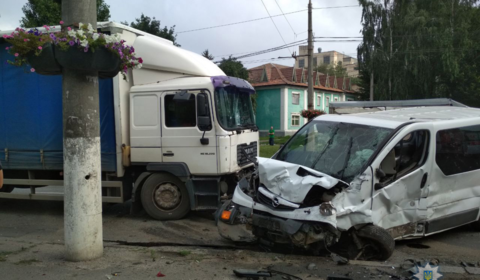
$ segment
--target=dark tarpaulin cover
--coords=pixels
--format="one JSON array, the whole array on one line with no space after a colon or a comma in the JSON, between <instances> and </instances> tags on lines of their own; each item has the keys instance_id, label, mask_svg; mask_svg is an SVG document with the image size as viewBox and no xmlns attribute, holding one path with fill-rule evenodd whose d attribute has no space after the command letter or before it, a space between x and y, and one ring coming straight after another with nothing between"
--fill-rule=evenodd
<instances>
[{"instance_id":1,"label":"dark tarpaulin cover","mask_svg":"<svg viewBox=\"0 0 480 280\"><path fill-rule=\"evenodd\" d=\"M14 58L5 49L9 44L0 43L0 160L4 169L57 170L63 170L62 94L62 76L45 76L30 72L30 67L16 67L5 62ZM103 171L116 171L115 126L114 120L113 87L112 78L99 81L101 129L101 155ZM5 149L8 149L8 162L6 158ZM42 161L41 150L43 150L43 163Z\"/></svg>"}]
</instances>

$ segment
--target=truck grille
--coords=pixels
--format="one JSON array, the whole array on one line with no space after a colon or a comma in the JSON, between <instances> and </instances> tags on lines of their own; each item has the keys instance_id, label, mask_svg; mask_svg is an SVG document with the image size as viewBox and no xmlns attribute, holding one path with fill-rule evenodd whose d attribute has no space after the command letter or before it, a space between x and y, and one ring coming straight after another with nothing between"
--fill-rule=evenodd
<instances>
[{"instance_id":1,"label":"truck grille","mask_svg":"<svg viewBox=\"0 0 480 280\"><path fill-rule=\"evenodd\" d=\"M244 149L251 158L255 158L257 156L257 152L258 146L256 141L249 144L250 145L244 144L237 145L237 160L238 166L244 166L250 163L251 163L247 158L243 152L242 149Z\"/></svg>"}]
</instances>

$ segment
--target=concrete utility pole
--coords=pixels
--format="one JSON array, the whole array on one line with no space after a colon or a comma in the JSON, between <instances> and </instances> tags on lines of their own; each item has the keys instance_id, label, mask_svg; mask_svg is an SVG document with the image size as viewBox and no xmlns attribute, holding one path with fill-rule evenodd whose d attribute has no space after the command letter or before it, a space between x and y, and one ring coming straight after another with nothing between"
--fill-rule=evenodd
<instances>
[{"instance_id":1,"label":"concrete utility pole","mask_svg":"<svg viewBox=\"0 0 480 280\"><path fill-rule=\"evenodd\" d=\"M64 148L64 223L66 258L71 261L78 261L91 260L102 256L103 252L102 210L101 191L101 165L99 102L98 71L80 72L64 68L63 73L63 126ZM62 0L62 17L65 27L80 22L90 24L96 29L97 18L96 13L96 0Z\"/></svg>"},{"instance_id":2,"label":"concrete utility pole","mask_svg":"<svg viewBox=\"0 0 480 280\"><path fill-rule=\"evenodd\" d=\"M313 41L312 20L312 5L311 0L309 0L308 11L308 109L314 109L314 100L313 79Z\"/></svg>"},{"instance_id":3,"label":"concrete utility pole","mask_svg":"<svg viewBox=\"0 0 480 280\"><path fill-rule=\"evenodd\" d=\"M373 69L370 76L370 101L374 101L374 76Z\"/></svg>"}]
</instances>

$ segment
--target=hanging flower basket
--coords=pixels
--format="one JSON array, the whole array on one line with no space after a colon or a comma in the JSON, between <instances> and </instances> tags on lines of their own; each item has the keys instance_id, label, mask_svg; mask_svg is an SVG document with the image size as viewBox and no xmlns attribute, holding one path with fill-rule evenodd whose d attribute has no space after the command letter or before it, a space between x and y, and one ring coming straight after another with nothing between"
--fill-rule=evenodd
<instances>
[{"instance_id":1,"label":"hanging flower basket","mask_svg":"<svg viewBox=\"0 0 480 280\"><path fill-rule=\"evenodd\" d=\"M68 69L80 71L97 71L100 78L111 78L115 76L120 72L126 80L127 69L136 69L141 68L143 62L142 58L136 56L133 47L123 44L126 42L117 34L111 35L95 32L91 24L85 24L79 23L79 29L73 29L69 27L64 31L55 33L49 32L50 27L44 26L47 32L43 33L37 29L32 29L28 31L18 28L10 35L3 36L12 46L7 48L11 54L15 56L15 61L7 61L11 64L18 66L29 64L33 67L29 71L47 75L52 75L61 74L63 69ZM64 24L61 20L60 24Z\"/></svg>"},{"instance_id":2,"label":"hanging flower basket","mask_svg":"<svg viewBox=\"0 0 480 280\"><path fill-rule=\"evenodd\" d=\"M55 55L56 60L61 67L66 69L82 71L97 71L101 73L102 77L109 78L116 76L120 70L121 60L119 56L108 50L104 47L100 47L95 50L95 52L87 51L77 48L69 48L65 50L59 49L56 50Z\"/></svg>"},{"instance_id":3,"label":"hanging flower basket","mask_svg":"<svg viewBox=\"0 0 480 280\"><path fill-rule=\"evenodd\" d=\"M326 114L325 112L321 110L310 109L308 110L303 110L300 112L301 116L308 119L309 121L313 119L318 116L325 114Z\"/></svg>"},{"instance_id":4,"label":"hanging flower basket","mask_svg":"<svg viewBox=\"0 0 480 280\"><path fill-rule=\"evenodd\" d=\"M40 53L36 54L33 52L29 53L26 57L27 61L38 74L47 75L62 75L62 69L55 59L54 50L54 46L49 42L44 44Z\"/></svg>"}]
</instances>

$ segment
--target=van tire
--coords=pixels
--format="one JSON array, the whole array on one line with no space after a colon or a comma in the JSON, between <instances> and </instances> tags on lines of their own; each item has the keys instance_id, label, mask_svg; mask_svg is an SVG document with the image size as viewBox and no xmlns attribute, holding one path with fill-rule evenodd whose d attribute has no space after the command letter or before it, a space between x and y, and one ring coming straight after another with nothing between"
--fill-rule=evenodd
<instances>
[{"instance_id":1,"label":"van tire","mask_svg":"<svg viewBox=\"0 0 480 280\"><path fill-rule=\"evenodd\" d=\"M11 193L15 188L15 186L11 185L3 185L3 186L0 190L0 192L7 193Z\"/></svg>"},{"instance_id":2,"label":"van tire","mask_svg":"<svg viewBox=\"0 0 480 280\"><path fill-rule=\"evenodd\" d=\"M166 173L155 173L148 177L143 184L141 191L141 199L142 205L146 212L153 218L159 220L177 220L186 216L190 210L190 201L188 191L182 181L173 175ZM176 206L166 208L159 205L165 202L161 201L162 193L166 196L166 203L174 203ZM175 202L179 196L179 201L175 203L172 200L172 196ZM165 188L165 190L161 192L160 188Z\"/></svg>"},{"instance_id":3,"label":"van tire","mask_svg":"<svg viewBox=\"0 0 480 280\"><path fill-rule=\"evenodd\" d=\"M395 248L395 241L388 232L384 229L380 227L373 225L368 225L363 227L357 231L357 235L361 238L364 243L370 244L374 246L378 254L374 258L383 261L388 260L391 256Z\"/></svg>"},{"instance_id":4,"label":"van tire","mask_svg":"<svg viewBox=\"0 0 480 280\"><path fill-rule=\"evenodd\" d=\"M473 229L476 231L480 232L480 220L479 220L475 222L474 222L471 224Z\"/></svg>"}]
</instances>

